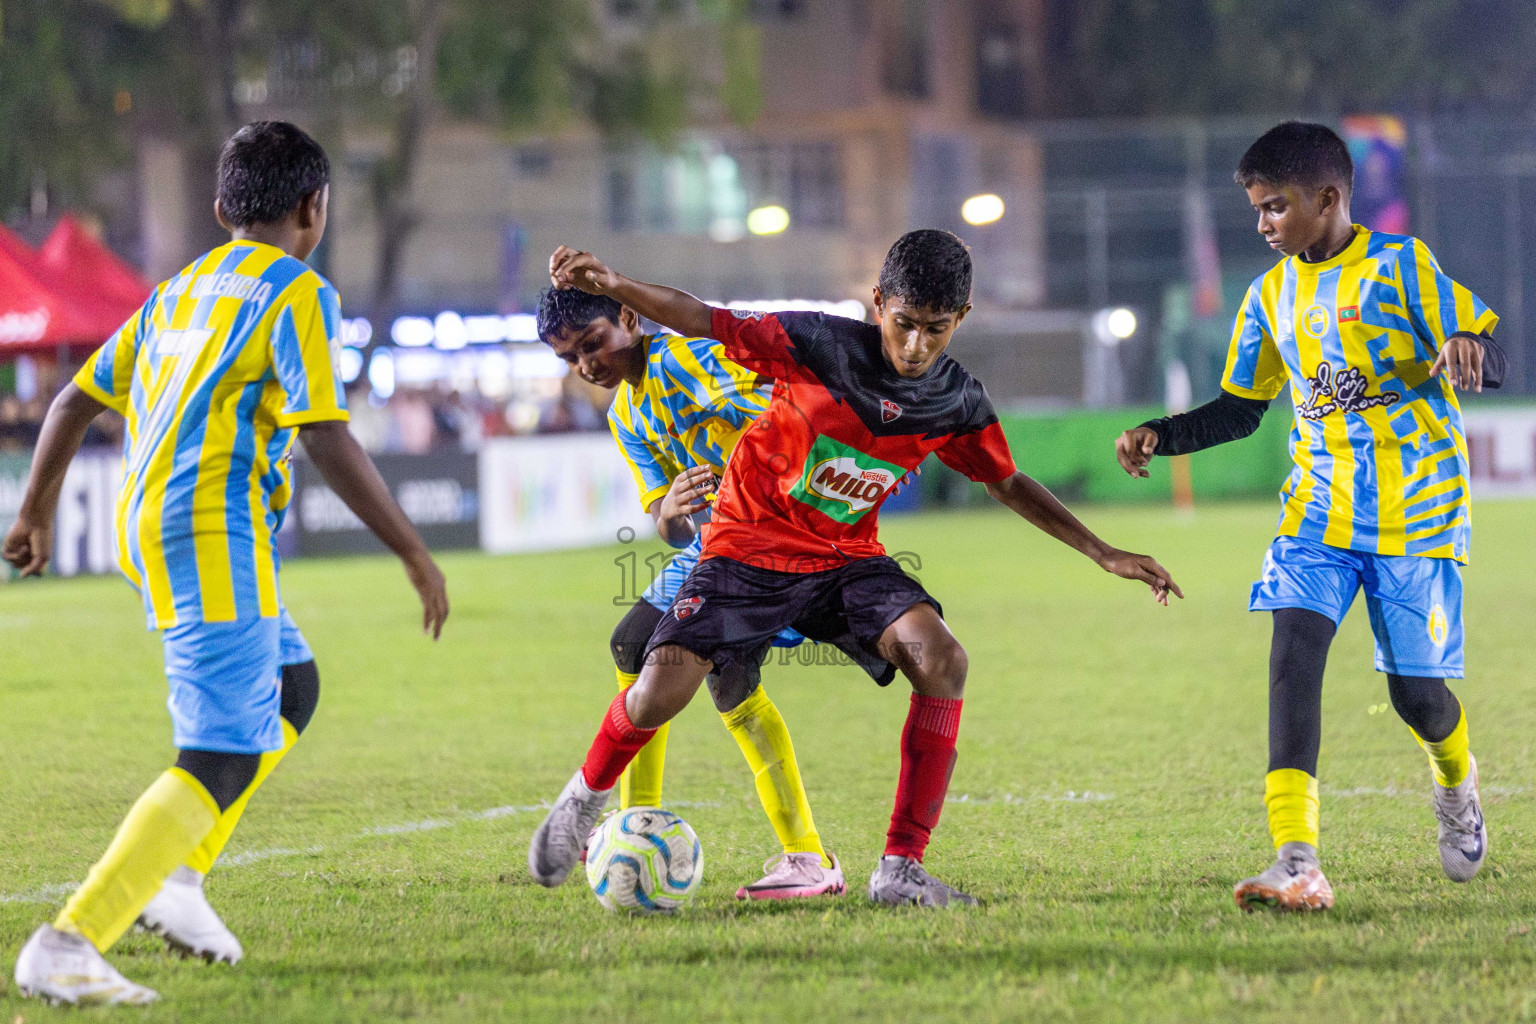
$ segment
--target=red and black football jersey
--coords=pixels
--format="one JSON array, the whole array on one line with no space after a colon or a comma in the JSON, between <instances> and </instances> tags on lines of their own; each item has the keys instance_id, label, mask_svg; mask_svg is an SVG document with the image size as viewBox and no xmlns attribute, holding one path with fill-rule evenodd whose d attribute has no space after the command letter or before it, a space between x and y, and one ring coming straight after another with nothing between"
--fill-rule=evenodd
<instances>
[{"instance_id":1,"label":"red and black football jersey","mask_svg":"<svg viewBox=\"0 0 1536 1024\"><path fill-rule=\"evenodd\" d=\"M718 309L713 314L713 333L730 359L776 382L768 408L743 435L729 460L709 524L704 527L703 558L721 556L779 571L810 573L885 553L877 538L877 511L896 483L930 454L975 481L993 483L1010 476L1016 469L994 409L983 386L946 353L920 378L903 378L883 358L877 325L818 313L769 314Z\"/></svg>"}]
</instances>

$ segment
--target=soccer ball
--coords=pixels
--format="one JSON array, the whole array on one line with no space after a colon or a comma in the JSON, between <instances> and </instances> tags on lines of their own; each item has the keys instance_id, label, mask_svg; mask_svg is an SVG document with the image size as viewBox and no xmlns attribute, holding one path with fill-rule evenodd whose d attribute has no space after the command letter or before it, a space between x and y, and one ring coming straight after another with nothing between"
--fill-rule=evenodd
<instances>
[{"instance_id":1,"label":"soccer ball","mask_svg":"<svg viewBox=\"0 0 1536 1024\"><path fill-rule=\"evenodd\" d=\"M601 905L612 912L674 913L688 901L702 882L704 863L701 846L691 827L680 816L656 807L631 807L609 816L592 833L587 849L586 870L588 882Z\"/></svg>"}]
</instances>

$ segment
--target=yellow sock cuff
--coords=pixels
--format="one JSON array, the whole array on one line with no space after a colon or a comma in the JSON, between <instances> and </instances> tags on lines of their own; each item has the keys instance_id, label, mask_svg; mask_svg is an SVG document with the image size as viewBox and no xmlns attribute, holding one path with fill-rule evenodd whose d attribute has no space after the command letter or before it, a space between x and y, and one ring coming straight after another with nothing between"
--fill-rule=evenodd
<instances>
[{"instance_id":1,"label":"yellow sock cuff","mask_svg":"<svg viewBox=\"0 0 1536 1024\"><path fill-rule=\"evenodd\" d=\"M1426 741L1415 732L1415 737L1428 755L1435 780L1440 785L1450 787L1457 786L1466 779L1471 770L1467 719L1463 706L1457 726L1445 739L1437 742Z\"/></svg>"},{"instance_id":2,"label":"yellow sock cuff","mask_svg":"<svg viewBox=\"0 0 1536 1024\"><path fill-rule=\"evenodd\" d=\"M1278 769L1268 773L1265 778L1265 801L1271 835L1276 849L1290 842L1304 842L1315 848L1319 848L1320 805L1317 779L1300 769Z\"/></svg>"},{"instance_id":3,"label":"yellow sock cuff","mask_svg":"<svg viewBox=\"0 0 1536 1024\"><path fill-rule=\"evenodd\" d=\"M616 669L616 675L618 687L621 691L626 690L637 682L638 678L638 673L630 673L626 672L621 669Z\"/></svg>"},{"instance_id":4,"label":"yellow sock cuff","mask_svg":"<svg viewBox=\"0 0 1536 1024\"><path fill-rule=\"evenodd\" d=\"M761 717L768 708L776 709L763 686L759 685L742 703L729 711L720 713L723 722L733 733L751 719Z\"/></svg>"},{"instance_id":5,"label":"yellow sock cuff","mask_svg":"<svg viewBox=\"0 0 1536 1024\"><path fill-rule=\"evenodd\" d=\"M219 815L216 824L186 862L185 866L203 875L208 874L238 825L251 798L275 768L287 755L299 738L298 730L286 719L280 719L284 745L280 750L262 754L256 775L243 793Z\"/></svg>"}]
</instances>

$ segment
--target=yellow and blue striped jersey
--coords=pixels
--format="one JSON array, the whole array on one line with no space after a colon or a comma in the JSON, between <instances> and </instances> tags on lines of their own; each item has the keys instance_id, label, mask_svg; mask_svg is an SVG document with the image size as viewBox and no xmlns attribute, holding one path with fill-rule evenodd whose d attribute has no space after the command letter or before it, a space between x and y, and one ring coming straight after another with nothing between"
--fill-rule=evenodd
<instances>
[{"instance_id":1,"label":"yellow and blue striped jersey","mask_svg":"<svg viewBox=\"0 0 1536 1024\"><path fill-rule=\"evenodd\" d=\"M235 240L208 253L156 289L141 310L98 350L74 378L77 386L127 418L123 479L115 515L119 566L143 597L150 628L276 616L280 609L275 538L291 496L289 454L298 425L347 419L344 389L335 368L340 322L339 298L333 287L301 261L270 245Z\"/></svg>"},{"instance_id":2,"label":"yellow and blue striped jersey","mask_svg":"<svg viewBox=\"0 0 1536 1024\"><path fill-rule=\"evenodd\" d=\"M622 383L608 414L610 428L634 475L644 509L663 496L678 473L697 465L709 465L718 476L743 432L768 407L772 384L724 356L720 341L660 334L648 336L645 375L639 387Z\"/></svg>"},{"instance_id":3,"label":"yellow and blue striped jersey","mask_svg":"<svg viewBox=\"0 0 1536 1024\"><path fill-rule=\"evenodd\" d=\"M1281 492L1280 535L1311 539L1336 547L1386 555L1417 555L1466 561L1470 530L1467 446L1457 397L1445 376L1428 377L1439 348L1454 334L1491 332L1499 319L1474 293L1447 277L1423 242L1412 237L1373 232L1357 224L1353 241L1335 258L1313 264L1290 256L1253 282L1236 320L1223 381L1225 390L1246 398L1274 399L1288 381L1296 411L1289 444L1296 465Z\"/></svg>"}]
</instances>

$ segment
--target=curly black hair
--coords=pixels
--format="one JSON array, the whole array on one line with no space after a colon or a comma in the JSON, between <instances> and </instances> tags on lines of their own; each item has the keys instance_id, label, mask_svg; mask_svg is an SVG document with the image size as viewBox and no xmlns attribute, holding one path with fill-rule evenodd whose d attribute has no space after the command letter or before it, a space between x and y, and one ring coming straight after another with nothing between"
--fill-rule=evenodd
<instances>
[{"instance_id":1,"label":"curly black hair","mask_svg":"<svg viewBox=\"0 0 1536 1024\"><path fill-rule=\"evenodd\" d=\"M1234 178L1245 189L1261 182L1276 186L1295 185L1311 188L1332 184L1348 195L1353 185L1353 163L1345 141L1326 125L1291 120L1281 123L1268 131L1252 144L1240 159Z\"/></svg>"},{"instance_id":2,"label":"curly black hair","mask_svg":"<svg viewBox=\"0 0 1536 1024\"><path fill-rule=\"evenodd\" d=\"M554 337L573 331L580 331L596 320L605 318L616 324L620 323L622 304L610 297L591 294L575 288L558 289L551 287L540 292L537 310L537 328L540 339L548 344Z\"/></svg>"},{"instance_id":3,"label":"curly black hair","mask_svg":"<svg viewBox=\"0 0 1536 1024\"><path fill-rule=\"evenodd\" d=\"M904 234L890 248L881 269L878 284L883 295L888 298L899 297L914 305L946 312L958 311L969 303L972 284L972 262L969 250L963 241L951 232L934 229L919 229Z\"/></svg>"},{"instance_id":4,"label":"curly black hair","mask_svg":"<svg viewBox=\"0 0 1536 1024\"><path fill-rule=\"evenodd\" d=\"M323 149L306 133L291 123L279 121L256 121L244 126L224 144L218 159L216 195L222 215L232 226L241 228L283 220L307 198L329 184L329 161Z\"/></svg>"}]
</instances>

